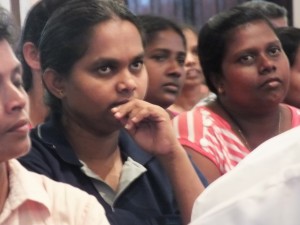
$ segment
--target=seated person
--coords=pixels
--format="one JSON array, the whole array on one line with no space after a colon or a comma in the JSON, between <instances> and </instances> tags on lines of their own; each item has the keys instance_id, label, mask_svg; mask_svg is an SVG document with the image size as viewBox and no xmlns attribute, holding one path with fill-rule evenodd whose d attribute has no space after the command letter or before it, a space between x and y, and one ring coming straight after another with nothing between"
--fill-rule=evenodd
<instances>
[{"instance_id":1,"label":"seated person","mask_svg":"<svg viewBox=\"0 0 300 225\"><path fill-rule=\"evenodd\" d=\"M175 136L169 116L165 109L144 101L148 78L144 63L144 50L140 27L137 18L123 5L115 1L87 0L71 0L60 6L51 16L44 28L39 46L41 67L43 71L43 82L47 91L47 103L52 111L49 120L32 130L31 137L33 144L30 153L20 159L21 163L30 170L46 175L55 180L73 185L95 196L105 209L110 224L141 225L180 224L189 222L193 203L195 199L204 188L200 179L205 180L192 164L187 154Z\"/></svg>"},{"instance_id":2,"label":"seated person","mask_svg":"<svg viewBox=\"0 0 300 225\"><path fill-rule=\"evenodd\" d=\"M44 88L42 82L42 73L39 60L39 56L38 45L40 41L41 34L46 23L53 11L61 4L68 0L59 0L55 1L49 0L41 0L34 4L27 14L24 24L22 28L22 34L20 40L18 48L18 55L20 59L22 66L23 70L23 74L24 88L27 93L29 97L29 105L30 119L31 127L35 127L38 124L44 122L48 115L49 109L44 103Z\"/></svg>"},{"instance_id":3,"label":"seated person","mask_svg":"<svg viewBox=\"0 0 300 225\"><path fill-rule=\"evenodd\" d=\"M279 38L282 44L283 49L285 52L288 58L290 66L290 77L289 88L286 96L284 100L285 103L292 105L298 108L300 108L300 56L300 29L295 27L282 27L284 28L279 28L276 30Z\"/></svg>"},{"instance_id":4,"label":"seated person","mask_svg":"<svg viewBox=\"0 0 300 225\"><path fill-rule=\"evenodd\" d=\"M288 13L287 9L273 2L268 1L252 0L253 1L248 1L243 3L238 6L240 6L248 8L253 9L261 13L268 18L275 27L287 27L288 25Z\"/></svg>"},{"instance_id":5,"label":"seated person","mask_svg":"<svg viewBox=\"0 0 300 225\"><path fill-rule=\"evenodd\" d=\"M148 89L145 97L145 101L158 105L166 109L175 102L181 91L184 84L185 77L184 68L184 63L186 56L186 40L182 31L178 25L170 20L162 17L149 15L140 15L138 17L144 30L145 38L145 56L144 60L148 75ZM174 116L173 111L167 110L172 118Z\"/></svg>"},{"instance_id":6,"label":"seated person","mask_svg":"<svg viewBox=\"0 0 300 225\"><path fill-rule=\"evenodd\" d=\"M290 105L282 104L288 90L290 73L289 63L280 43L273 26L267 18L256 10L245 7L237 7L229 11L223 12L211 18L202 28L199 35L199 43L198 52L204 74L209 87L217 96L216 100L205 105L196 107L190 111L182 113L173 119L174 129L180 142L191 155L193 160L211 183L216 179L232 169L247 155L260 144L269 139L300 124L300 110Z\"/></svg>"},{"instance_id":7,"label":"seated person","mask_svg":"<svg viewBox=\"0 0 300 225\"><path fill-rule=\"evenodd\" d=\"M197 199L193 209L191 225L211 225L215 224L230 225L251 225L256 224L279 225L294 225L299 224L300 216L299 212L300 202L299 194L300 186L300 138L300 127L296 127L277 136L265 142L256 149L250 154L236 167L209 186Z\"/></svg>"},{"instance_id":8,"label":"seated person","mask_svg":"<svg viewBox=\"0 0 300 225\"><path fill-rule=\"evenodd\" d=\"M173 105L168 108L169 110L178 114L182 112L190 110L194 107L198 105L204 105L212 100L216 97L214 93L210 92L209 88L207 87L206 82L200 63L198 55L198 41L197 32L192 26L186 25L182 25L181 28L185 36L187 44L187 53L184 65L185 73L185 81L182 90L180 94L176 99Z\"/></svg>"},{"instance_id":9,"label":"seated person","mask_svg":"<svg viewBox=\"0 0 300 225\"><path fill-rule=\"evenodd\" d=\"M28 106L28 98L22 86L22 71L21 66L14 53L12 47L13 35L14 27L7 11L0 7L0 115L0 122L1 120L0 132L0 224L26 225L51 224L82 225L89 224L109 225L104 210L94 197L72 186L56 182L46 177L26 170L15 158L19 157L27 153L30 148Z\"/></svg>"}]
</instances>

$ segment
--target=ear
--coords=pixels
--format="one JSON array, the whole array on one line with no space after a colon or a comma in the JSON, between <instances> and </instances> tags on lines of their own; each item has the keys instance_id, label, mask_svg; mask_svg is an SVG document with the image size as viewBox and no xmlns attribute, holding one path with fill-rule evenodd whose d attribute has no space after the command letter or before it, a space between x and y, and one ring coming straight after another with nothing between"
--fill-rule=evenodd
<instances>
[{"instance_id":1,"label":"ear","mask_svg":"<svg viewBox=\"0 0 300 225\"><path fill-rule=\"evenodd\" d=\"M25 44L23 46L23 52L24 58L26 62L31 68L36 70L40 70L39 52L37 47L31 42L25 42Z\"/></svg>"},{"instance_id":2,"label":"ear","mask_svg":"<svg viewBox=\"0 0 300 225\"><path fill-rule=\"evenodd\" d=\"M224 80L223 76L218 75L214 73L213 75L212 73L211 80L214 86L218 93L218 95L221 95L225 93L224 86Z\"/></svg>"},{"instance_id":3,"label":"ear","mask_svg":"<svg viewBox=\"0 0 300 225\"><path fill-rule=\"evenodd\" d=\"M43 75L43 81L46 88L49 92L58 98L61 99L65 96L65 85L64 78L59 75L55 70L51 69L46 69Z\"/></svg>"}]
</instances>

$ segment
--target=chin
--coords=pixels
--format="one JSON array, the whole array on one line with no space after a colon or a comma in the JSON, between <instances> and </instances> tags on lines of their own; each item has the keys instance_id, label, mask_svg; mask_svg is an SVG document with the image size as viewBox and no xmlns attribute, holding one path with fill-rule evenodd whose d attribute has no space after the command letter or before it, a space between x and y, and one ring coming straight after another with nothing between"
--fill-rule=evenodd
<instances>
[{"instance_id":1,"label":"chin","mask_svg":"<svg viewBox=\"0 0 300 225\"><path fill-rule=\"evenodd\" d=\"M29 151L31 147L31 145L30 140L24 140L24 142L19 144L20 145L16 145L15 150L16 155L15 158L20 157L27 154Z\"/></svg>"}]
</instances>

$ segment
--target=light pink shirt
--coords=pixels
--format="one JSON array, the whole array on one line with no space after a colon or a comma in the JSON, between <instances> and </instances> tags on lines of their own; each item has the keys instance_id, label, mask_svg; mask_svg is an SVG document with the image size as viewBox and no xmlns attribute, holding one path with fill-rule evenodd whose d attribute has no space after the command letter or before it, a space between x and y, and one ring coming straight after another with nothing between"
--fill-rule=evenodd
<instances>
[{"instance_id":1,"label":"light pink shirt","mask_svg":"<svg viewBox=\"0 0 300 225\"><path fill-rule=\"evenodd\" d=\"M15 160L9 160L9 185L10 190L8 198L0 215L0 224L3 225L84 225L107 225L109 224L106 218L104 209L103 208L94 197L76 188L66 184L56 182L44 176L34 173L28 171L24 168Z\"/></svg>"}]
</instances>

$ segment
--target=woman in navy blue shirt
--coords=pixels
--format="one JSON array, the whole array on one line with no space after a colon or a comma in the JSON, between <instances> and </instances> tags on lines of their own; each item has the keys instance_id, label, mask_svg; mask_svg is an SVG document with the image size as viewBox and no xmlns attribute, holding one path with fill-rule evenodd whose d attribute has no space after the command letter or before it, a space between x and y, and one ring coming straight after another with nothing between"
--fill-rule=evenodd
<instances>
[{"instance_id":1,"label":"woman in navy blue shirt","mask_svg":"<svg viewBox=\"0 0 300 225\"><path fill-rule=\"evenodd\" d=\"M195 199L203 189L199 174L193 167L185 151L175 137L168 113L162 108L143 101L147 86L147 74L143 63L144 51L141 33L137 19L125 7L113 1L83 0L76 0L68 2L55 11L47 23L42 34L39 47L43 79L47 91L46 102L52 111L48 122L31 131L32 151L19 161L29 169L46 175L55 180L65 182L82 189L95 196L104 207L111 224L183 224L189 223L192 205Z\"/></svg>"}]
</instances>

